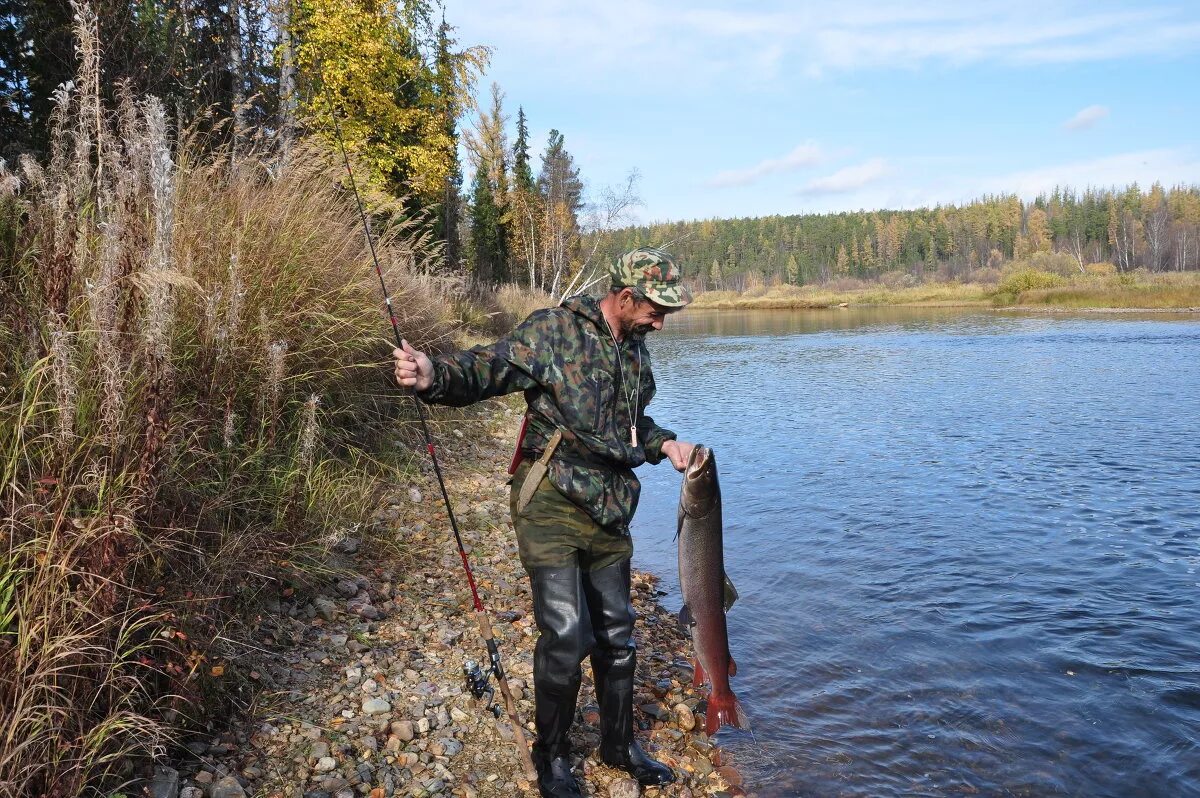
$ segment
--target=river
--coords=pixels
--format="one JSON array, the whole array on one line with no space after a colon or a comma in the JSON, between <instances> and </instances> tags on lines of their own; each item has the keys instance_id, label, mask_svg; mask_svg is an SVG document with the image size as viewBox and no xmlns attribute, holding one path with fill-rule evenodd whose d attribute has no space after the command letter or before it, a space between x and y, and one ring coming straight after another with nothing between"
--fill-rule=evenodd
<instances>
[{"instance_id":1,"label":"river","mask_svg":"<svg viewBox=\"0 0 1200 798\"><path fill-rule=\"evenodd\" d=\"M1200 796L1200 320L1195 316L1026 315L943 309L837 309L821 311L689 311L668 319L666 330L649 336L659 394L648 411L661 423L716 450L724 496L726 565L742 596L730 613L731 648L741 668L732 685L753 721L754 736L729 729L720 736L754 791L763 796ZM662 466L642 469L643 499L634 527L636 565L662 575L667 606L679 606L674 533L680 475Z\"/></svg>"}]
</instances>

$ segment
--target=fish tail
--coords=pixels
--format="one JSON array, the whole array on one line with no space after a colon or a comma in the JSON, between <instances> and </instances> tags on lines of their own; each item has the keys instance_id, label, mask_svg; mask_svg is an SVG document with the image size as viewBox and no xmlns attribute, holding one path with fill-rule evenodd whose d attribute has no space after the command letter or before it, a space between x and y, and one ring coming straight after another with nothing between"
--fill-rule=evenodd
<instances>
[{"instance_id":1,"label":"fish tail","mask_svg":"<svg viewBox=\"0 0 1200 798\"><path fill-rule=\"evenodd\" d=\"M714 694L709 697L705 719L706 734L712 735L722 726L732 726L740 728L748 728L749 722L740 704L734 694L730 691L722 694Z\"/></svg>"}]
</instances>

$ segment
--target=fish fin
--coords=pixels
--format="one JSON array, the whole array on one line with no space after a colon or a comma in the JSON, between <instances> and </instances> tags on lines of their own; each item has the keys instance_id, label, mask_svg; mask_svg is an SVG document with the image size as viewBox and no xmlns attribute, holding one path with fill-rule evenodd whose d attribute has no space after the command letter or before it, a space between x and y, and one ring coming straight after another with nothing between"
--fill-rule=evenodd
<instances>
[{"instance_id":1,"label":"fish fin","mask_svg":"<svg viewBox=\"0 0 1200 798\"><path fill-rule=\"evenodd\" d=\"M738 728L745 729L752 732L750 721L739 700L735 696L734 701L734 709L736 720L736 724Z\"/></svg>"},{"instance_id":2,"label":"fish fin","mask_svg":"<svg viewBox=\"0 0 1200 798\"><path fill-rule=\"evenodd\" d=\"M704 684L706 678L704 669L700 660L697 656L693 662L693 688L699 688Z\"/></svg>"},{"instance_id":3,"label":"fish fin","mask_svg":"<svg viewBox=\"0 0 1200 798\"><path fill-rule=\"evenodd\" d=\"M737 666L735 661L731 654L728 657L728 673L731 677L736 675L737 671Z\"/></svg>"},{"instance_id":4,"label":"fish fin","mask_svg":"<svg viewBox=\"0 0 1200 798\"><path fill-rule=\"evenodd\" d=\"M737 699L731 691L720 696L710 695L707 706L705 717L705 729L707 734L712 735L723 726L732 726L742 728L748 728L748 720Z\"/></svg>"},{"instance_id":5,"label":"fish fin","mask_svg":"<svg viewBox=\"0 0 1200 798\"><path fill-rule=\"evenodd\" d=\"M737 589L729 578L727 574L723 574L724 582L723 598L725 611L728 612L739 597Z\"/></svg>"},{"instance_id":6,"label":"fish fin","mask_svg":"<svg viewBox=\"0 0 1200 798\"><path fill-rule=\"evenodd\" d=\"M680 625L686 630L690 628L695 622L688 605L684 604L679 611L678 616Z\"/></svg>"}]
</instances>

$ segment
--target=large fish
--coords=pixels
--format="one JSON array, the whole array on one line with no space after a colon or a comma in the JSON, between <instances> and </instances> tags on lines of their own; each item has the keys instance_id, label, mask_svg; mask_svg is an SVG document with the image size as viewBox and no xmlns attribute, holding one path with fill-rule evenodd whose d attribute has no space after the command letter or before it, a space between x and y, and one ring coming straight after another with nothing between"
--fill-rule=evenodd
<instances>
[{"instance_id":1,"label":"large fish","mask_svg":"<svg viewBox=\"0 0 1200 798\"><path fill-rule=\"evenodd\" d=\"M679 505L678 528L678 557L680 584L684 602L679 618L686 628L690 628L696 659L694 684L710 683L710 693L706 714L706 733L713 734L721 725L748 726L743 712L729 685L729 677L736 673L736 664L729 651L726 618L726 612L737 596L724 571L721 497L714 453L706 447L697 444L692 451L684 475Z\"/></svg>"}]
</instances>

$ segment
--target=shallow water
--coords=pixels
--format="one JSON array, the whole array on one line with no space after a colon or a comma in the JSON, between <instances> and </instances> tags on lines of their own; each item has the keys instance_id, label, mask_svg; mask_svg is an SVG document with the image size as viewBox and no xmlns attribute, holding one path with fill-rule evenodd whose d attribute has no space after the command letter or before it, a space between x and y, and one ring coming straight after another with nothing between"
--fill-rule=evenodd
<instances>
[{"instance_id":1,"label":"shallow water","mask_svg":"<svg viewBox=\"0 0 1200 798\"><path fill-rule=\"evenodd\" d=\"M733 730L721 733L755 791L764 796L1200 796L1200 321L1194 316L1026 316L955 310L685 312L649 338L659 393L649 413L685 438L711 445L717 454L724 497L727 569L742 597L730 613L731 647L741 669L732 684L754 722L755 739ZM664 466L642 469L643 500L634 526L637 564L662 575L669 605L679 605L673 536L680 476Z\"/></svg>"}]
</instances>

